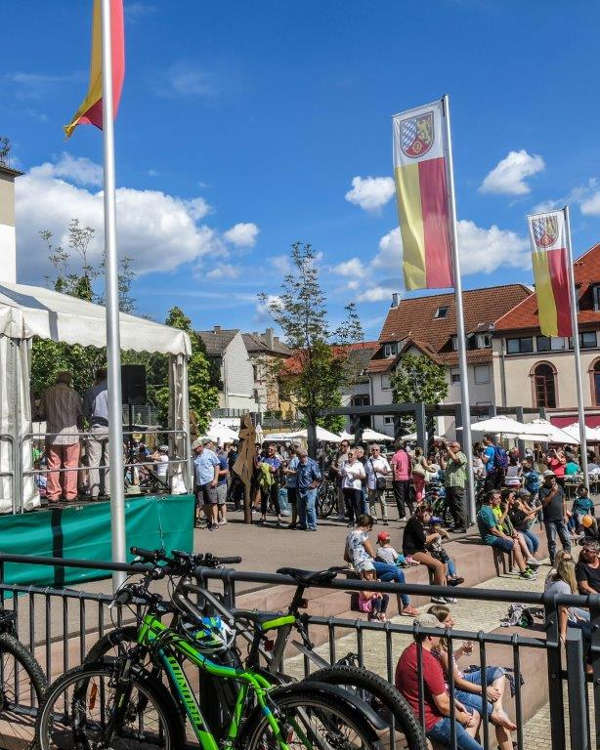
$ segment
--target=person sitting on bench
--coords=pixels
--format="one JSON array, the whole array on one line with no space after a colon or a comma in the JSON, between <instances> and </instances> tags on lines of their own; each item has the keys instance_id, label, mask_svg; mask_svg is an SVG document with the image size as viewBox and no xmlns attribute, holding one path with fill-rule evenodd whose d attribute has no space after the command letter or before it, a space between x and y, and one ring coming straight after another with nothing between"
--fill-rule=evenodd
<instances>
[{"instance_id":1,"label":"person sitting on bench","mask_svg":"<svg viewBox=\"0 0 600 750\"><path fill-rule=\"evenodd\" d=\"M515 538L510 537L503 532L500 524L493 511L493 507L499 507L501 500L501 493L496 490L491 490L486 495L482 506L476 518L482 540L485 544L510 555L514 553L515 561L522 578L531 579L535 577L535 573L527 566L520 547Z\"/></svg>"}]
</instances>

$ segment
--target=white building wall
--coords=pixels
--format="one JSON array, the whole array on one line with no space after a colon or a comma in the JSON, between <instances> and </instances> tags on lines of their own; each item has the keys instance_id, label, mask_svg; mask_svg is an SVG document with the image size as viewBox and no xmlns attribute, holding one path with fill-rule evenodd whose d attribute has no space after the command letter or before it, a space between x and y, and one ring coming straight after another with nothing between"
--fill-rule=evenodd
<instances>
[{"instance_id":1,"label":"white building wall","mask_svg":"<svg viewBox=\"0 0 600 750\"><path fill-rule=\"evenodd\" d=\"M252 364L240 333L238 332L229 344L223 356L223 379L226 407L243 409L256 410L257 405L253 395L254 381Z\"/></svg>"}]
</instances>

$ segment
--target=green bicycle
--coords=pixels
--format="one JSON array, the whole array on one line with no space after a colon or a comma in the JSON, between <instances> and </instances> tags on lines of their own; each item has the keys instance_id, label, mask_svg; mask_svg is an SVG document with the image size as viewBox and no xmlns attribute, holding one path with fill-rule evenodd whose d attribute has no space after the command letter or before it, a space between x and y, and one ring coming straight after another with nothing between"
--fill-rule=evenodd
<instances>
[{"instance_id":1,"label":"green bicycle","mask_svg":"<svg viewBox=\"0 0 600 750\"><path fill-rule=\"evenodd\" d=\"M168 602L148 590L150 582L166 575L165 567L154 566L149 569L142 582L125 584L115 597L120 604L144 604L145 611L139 622L136 644L120 653L113 660L83 665L67 672L50 686L36 719L36 737L39 750L178 750L187 746L195 746L207 750L292 750L299 748L326 750L363 750L380 747L377 738L378 720L373 711L358 698L339 687L308 681L277 687L263 673L238 665L220 664L220 654L230 654L236 635L235 624L220 616L204 617L187 595L185 581L179 583ZM218 681L225 681L235 688L235 700L225 736L215 736L202 713L189 677L184 668L186 662L198 668L200 682L205 674ZM168 687L150 671L153 665L160 665L168 679ZM175 615L173 628L164 624L161 619L170 612ZM189 736L185 736L182 709L188 718ZM197 593L197 587L189 586L190 592Z\"/></svg>"}]
</instances>

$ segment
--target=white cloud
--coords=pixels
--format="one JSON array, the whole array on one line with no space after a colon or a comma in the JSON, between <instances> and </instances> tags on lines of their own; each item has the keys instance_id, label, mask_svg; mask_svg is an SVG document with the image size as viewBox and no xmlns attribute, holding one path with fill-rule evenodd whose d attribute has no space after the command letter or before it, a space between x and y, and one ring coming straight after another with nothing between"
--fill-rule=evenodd
<instances>
[{"instance_id":1,"label":"white cloud","mask_svg":"<svg viewBox=\"0 0 600 750\"><path fill-rule=\"evenodd\" d=\"M216 78L213 73L203 70L192 63L179 62L170 66L159 78L155 90L159 95L167 97L212 97L217 94Z\"/></svg>"},{"instance_id":2,"label":"white cloud","mask_svg":"<svg viewBox=\"0 0 600 750\"><path fill-rule=\"evenodd\" d=\"M206 278L218 280L225 279L235 279L239 277L241 272L241 267L228 264L221 264L206 273Z\"/></svg>"},{"instance_id":3,"label":"white cloud","mask_svg":"<svg viewBox=\"0 0 600 750\"><path fill-rule=\"evenodd\" d=\"M386 300L391 300L392 293L398 290L393 288L382 286L374 286L367 289L356 297L359 302L378 302Z\"/></svg>"},{"instance_id":4,"label":"white cloud","mask_svg":"<svg viewBox=\"0 0 600 750\"><path fill-rule=\"evenodd\" d=\"M53 233L55 243L65 246L68 239L66 228L73 218L79 219L82 225L96 228L96 235L89 249L90 261L97 262L101 259L103 246L103 193L76 185L57 175L57 168L63 164L59 171L87 179L94 175L93 163L62 157L58 164L45 163L32 169L16 181L17 244L19 279L25 282L41 282L50 269L47 259L47 251L39 236L39 230L48 229ZM199 198L187 200L156 190L140 190L123 187L117 190L117 222L119 255L134 258L136 271L140 274L155 271L170 271L183 263L197 261L200 257L210 253L212 257L225 256L227 251L220 235L209 226L197 223L199 217L205 214L205 202Z\"/></svg>"},{"instance_id":5,"label":"white cloud","mask_svg":"<svg viewBox=\"0 0 600 750\"><path fill-rule=\"evenodd\" d=\"M352 189L345 194L345 199L349 202L359 206L364 210L374 212L378 211L390 200L394 193L395 188L393 179L389 177L368 177L364 178L357 176L352 179Z\"/></svg>"},{"instance_id":6,"label":"white cloud","mask_svg":"<svg viewBox=\"0 0 600 750\"><path fill-rule=\"evenodd\" d=\"M271 305L281 308L283 307L283 303L282 298L278 295L269 294L264 302L259 300L256 304L255 311L255 321L260 322L271 319L270 309Z\"/></svg>"},{"instance_id":7,"label":"white cloud","mask_svg":"<svg viewBox=\"0 0 600 750\"><path fill-rule=\"evenodd\" d=\"M352 280L347 283L347 288L350 290L356 290L360 287L360 283L359 281L355 279L356 280Z\"/></svg>"},{"instance_id":8,"label":"white cloud","mask_svg":"<svg viewBox=\"0 0 600 750\"><path fill-rule=\"evenodd\" d=\"M495 193L513 195L523 195L530 193L530 188L525 179L545 170L545 163L542 157L538 155L531 155L525 150L519 151L512 151L489 172L484 179L479 189L483 193Z\"/></svg>"},{"instance_id":9,"label":"white cloud","mask_svg":"<svg viewBox=\"0 0 600 750\"><path fill-rule=\"evenodd\" d=\"M256 242L257 236L259 232L259 227L253 223L237 223L223 234L224 238L233 245L240 248L253 247Z\"/></svg>"},{"instance_id":10,"label":"white cloud","mask_svg":"<svg viewBox=\"0 0 600 750\"><path fill-rule=\"evenodd\" d=\"M269 264L279 272L283 275L289 274L291 270L291 265L290 260L288 255L282 255L272 256L268 259Z\"/></svg>"},{"instance_id":11,"label":"white cloud","mask_svg":"<svg viewBox=\"0 0 600 750\"><path fill-rule=\"evenodd\" d=\"M365 273L365 269L362 262L359 258L355 257L340 263L333 267L333 271L339 275L348 277L355 276L362 277Z\"/></svg>"},{"instance_id":12,"label":"white cloud","mask_svg":"<svg viewBox=\"0 0 600 750\"><path fill-rule=\"evenodd\" d=\"M63 153L59 161L53 165L49 165L51 168L51 174L57 177L65 178L80 185L102 186L103 180L103 170L101 166L86 157L74 157L67 153Z\"/></svg>"},{"instance_id":13,"label":"white cloud","mask_svg":"<svg viewBox=\"0 0 600 750\"><path fill-rule=\"evenodd\" d=\"M530 267L529 239L510 230L500 229L496 224L488 228L483 228L468 220L459 220L458 225L458 233L461 262L461 274L466 275L478 273L491 273L501 266L507 266L525 269ZM401 233L399 228L395 228L382 237L379 243L379 251L371 263L376 271L385 272L387 276L402 273L402 260L403 254Z\"/></svg>"},{"instance_id":14,"label":"white cloud","mask_svg":"<svg viewBox=\"0 0 600 750\"><path fill-rule=\"evenodd\" d=\"M582 201L580 208L581 208L581 212L585 215L600 215L600 191L595 193L588 198Z\"/></svg>"},{"instance_id":15,"label":"white cloud","mask_svg":"<svg viewBox=\"0 0 600 750\"><path fill-rule=\"evenodd\" d=\"M55 89L63 85L84 79L85 75L82 71L72 72L64 75L32 72L17 71L3 74L0 78L5 81L8 86L12 91L13 96L20 101L40 99L49 97Z\"/></svg>"},{"instance_id":16,"label":"white cloud","mask_svg":"<svg viewBox=\"0 0 600 750\"><path fill-rule=\"evenodd\" d=\"M200 220L210 213L212 213L212 207L201 197L198 197L183 201L190 216L196 221Z\"/></svg>"},{"instance_id":17,"label":"white cloud","mask_svg":"<svg viewBox=\"0 0 600 750\"><path fill-rule=\"evenodd\" d=\"M125 13L127 21L135 23L145 17L154 14L157 10L156 6L148 3L137 0L128 0L125 5Z\"/></svg>"}]
</instances>

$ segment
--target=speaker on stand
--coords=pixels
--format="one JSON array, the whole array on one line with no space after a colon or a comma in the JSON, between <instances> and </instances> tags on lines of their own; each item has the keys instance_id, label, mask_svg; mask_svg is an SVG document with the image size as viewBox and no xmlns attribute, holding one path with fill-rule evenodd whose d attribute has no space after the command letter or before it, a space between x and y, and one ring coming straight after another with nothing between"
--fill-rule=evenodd
<instances>
[{"instance_id":1,"label":"speaker on stand","mask_svg":"<svg viewBox=\"0 0 600 750\"><path fill-rule=\"evenodd\" d=\"M134 416L133 407L136 405L145 405L147 400L146 395L146 373L144 365L137 365L130 364L121 366L121 377L122 399L123 403L128 405L129 415L128 457L127 464L134 464L136 459L134 442L133 438L134 422ZM130 478L132 485L134 482L134 466L129 466L130 472Z\"/></svg>"}]
</instances>

